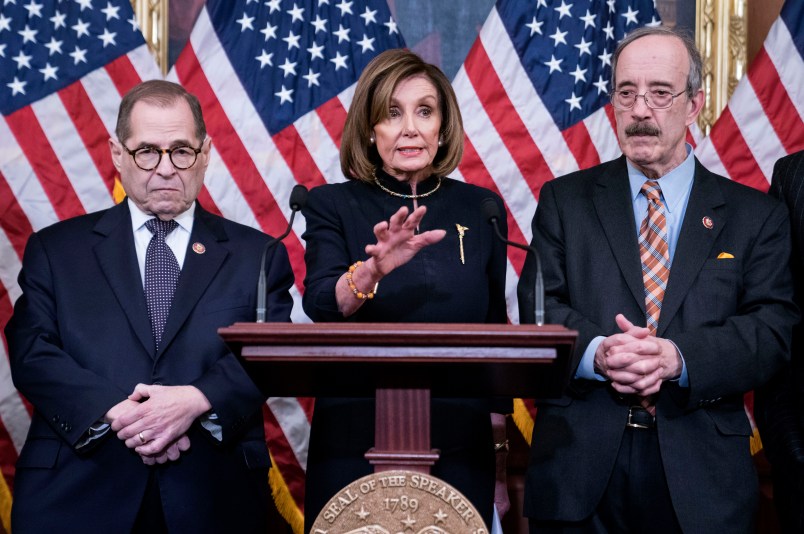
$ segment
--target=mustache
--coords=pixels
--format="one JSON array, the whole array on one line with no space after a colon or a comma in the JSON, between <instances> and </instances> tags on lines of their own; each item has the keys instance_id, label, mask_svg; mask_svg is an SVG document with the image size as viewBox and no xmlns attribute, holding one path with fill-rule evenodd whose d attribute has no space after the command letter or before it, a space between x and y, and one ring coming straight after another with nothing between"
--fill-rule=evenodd
<instances>
[{"instance_id":1,"label":"mustache","mask_svg":"<svg viewBox=\"0 0 804 534\"><path fill-rule=\"evenodd\" d=\"M627 136L643 135L654 136L660 136L661 131L658 127L652 124L644 122L638 122L630 125L626 127L625 132Z\"/></svg>"}]
</instances>

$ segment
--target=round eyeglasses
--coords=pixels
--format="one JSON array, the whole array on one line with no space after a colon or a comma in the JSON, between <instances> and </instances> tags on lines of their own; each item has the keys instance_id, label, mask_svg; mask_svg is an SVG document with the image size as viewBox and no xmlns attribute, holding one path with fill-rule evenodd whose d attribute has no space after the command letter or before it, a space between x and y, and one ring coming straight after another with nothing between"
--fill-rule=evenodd
<instances>
[{"instance_id":1,"label":"round eyeglasses","mask_svg":"<svg viewBox=\"0 0 804 534\"><path fill-rule=\"evenodd\" d=\"M617 110L631 110L640 96L644 99L646 106L652 109L666 109L672 106L675 98L685 93L687 88L676 94L673 94L669 91L662 89L655 89L646 92L640 95L632 90L623 90L615 91L610 94L611 103Z\"/></svg>"},{"instance_id":2,"label":"round eyeglasses","mask_svg":"<svg viewBox=\"0 0 804 534\"><path fill-rule=\"evenodd\" d=\"M145 171L150 171L156 169L161 162L163 154L167 154L174 167L179 170L185 170L193 166L197 158L197 155L201 152L201 148L194 148L190 146L178 146L168 149L151 146L142 147L135 150L129 150L121 141L121 146L131 155L137 167Z\"/></svg>"}]
</instances>

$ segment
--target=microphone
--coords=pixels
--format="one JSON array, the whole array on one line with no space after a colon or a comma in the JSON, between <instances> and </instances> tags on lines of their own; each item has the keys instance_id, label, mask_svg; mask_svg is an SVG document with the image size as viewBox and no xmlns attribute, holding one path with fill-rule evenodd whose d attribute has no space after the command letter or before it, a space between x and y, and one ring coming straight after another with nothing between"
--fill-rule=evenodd
<instances>
[{"instance_id":1,"label":"microphone","mask_svg":"<svg viewBox=\"0 0 804 534\"><path fill-rule=\"evenodd\" d=\"M534 287L535 311L535 316L536 324L540 326L544 325L544 317L545 313L544 300L545 295L541 262L539 254L535 247L525 245L511 241L501 234L498 223L501 216L499 208L496 201L492 198L486 198L481 203L481 211L484 217L493 227L498 238L506 244L524 250L533 254L536 262L536 277Z\"/></svg>"},{"instance_id":2,"label":"microphone","mask_svg":"<svg viewBox=\"0 0 804 534\"><path fill-rule=\"evenodd\" d=\"M292 188L289 200L289 205L292 211L286 230L279 236L268 241L264 247L261 258L260 269L257 291L256 323L264 323L266 318L266 271L265 264L268 250L284 239L290 233L296 213L302 209L306 203L308 191L306 187L302 185L297 185Z\"/></svg>"}]
</instances>

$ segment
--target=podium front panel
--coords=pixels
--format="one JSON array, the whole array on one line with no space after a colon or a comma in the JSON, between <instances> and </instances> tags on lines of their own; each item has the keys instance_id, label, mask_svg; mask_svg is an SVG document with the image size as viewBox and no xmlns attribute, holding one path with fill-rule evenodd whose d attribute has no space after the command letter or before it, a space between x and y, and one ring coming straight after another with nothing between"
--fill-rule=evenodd
<instances>
[{"instance_id":1,"label":"podium front panel","mask_svg":"<svg viewBox=\"0 0 804 534\"><path fill-rule=\"evenodd\" d=\"M239 323L219 331L226 342L245 360L247 369L261 389L271 396L319 396L374 397L377 388L404 388L429 389L434 397L463 397L484 396L548 398L560 395L568 379L568 366L576 334L560 326L461 324L371 323L327 323L305 324L268 323Z\"/></svg>"}]
</instances>

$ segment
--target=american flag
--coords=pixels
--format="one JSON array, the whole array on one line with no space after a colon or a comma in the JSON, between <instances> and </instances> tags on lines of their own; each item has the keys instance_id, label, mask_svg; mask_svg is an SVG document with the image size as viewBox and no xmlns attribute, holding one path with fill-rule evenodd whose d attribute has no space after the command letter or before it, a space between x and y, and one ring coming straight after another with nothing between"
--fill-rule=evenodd
<instances>
[{"instance_id":1,"label":"american flag","mask_svg":"<svg viewBox=\"0 0 804 534\"><path fill-rule=\"evenodd\" d=\"M406 46L385 1L377 2L272 0L268 2L209 0L200 14L186 46L169 76L200 98L215 153L212 157L200 199L204 206L226 217L277 235L285 229L290 212L287 202L292 187L299 183L309 187L344 180L339 163L339 149L342 129L358 76L367 63L382 50ZM277 507L298 533L303 523L304 478L310 422L313 408L312 398L270 398L264 411L266 432L274 464L270 479ZM301 310L300 298L304 276L303 245L299 237L304 230L304 221L297 219L293 233L285 240L296 277L293 321L309 321Z\"/></svg>"},{"instance_id":2,"label":"american flag","mask_svg":"<svg viewBox=\"0 0 804 534\"><path fill-rule=\"evenodd\" d=\"M764 191L768 190L775 162L784 155L804 149L804 35L804 1L788 0L783 7L779 18L775 21L763 46L752 63L747 74L738 84L732 97L708 136L695 151L706 168L737 181Z\"/></svg>"},{"instance_id":3,"label":"american flag","mask_svg":"<svg viewBox=\"0 0 804 534\"><path fill-rule=\"evenodd\" d=\"M157 66L147 49L128 0L110 0L102 4L85 0L69 2L6 0L0 8L0 202L0 329L6 325L19 292L16 278L21 266L22 253L29 234L62 219L109 207L121 190L109 154L107 140L114 128L121 95L141 80L160 76ZM0 349L0 443L0 525L8 532L15 462L24 442L30 421L30 408L13 387L7 357L7 345L4 337Z\"/></svg>"},{"instance_id":4,"label":"american flag","mask_svg":"<svg viewBox=\"0 0 804 534\"><path fill-rule=\"evenodd\" d=\"M613 125L613 115L608 100L612 53L626 33L644 25L658 25L660 20L652 0L501 1L493 8L453 83L464 115L467 138L464 156L458 170L466 181L487 187L499 193L507 205L510 240L531 242L530 224L535 210L541 185L552 178L613 159L620 153ZM507 296L509 318L517 323L516 285L525 254L516 249L509 249Z\"/></svg>"},{"instance_id":5,"label":"american flag","mask_svg":"<svg viewBox=\"0 0 804 534\"><path fill-rule=\"evenodd\" d=\"M229 218L278 235L289 218L287 199L294 184L314 185L342 180L338 160L340 133L357 75L369 59L385 48L405 45L386 4L344 0L240 2L210 1L200 15L188 45L170 75L200 97L215 149L200 199L204 206ZM127 0L54 2L43 0L6 0L0 11L0 207L0 327L4 326L19 292L16 279L28 234L63 218L108 207L123 196L107 153L121 95L142 79L160 77L156 65L147 52ZM554 177L619 156L608 98L611 54L617 41L637 26L659 22L652 0L498 1L454 82L462 108L467 135L465 157L454 177L498 191L508 204L510 238L527 242L541 184ZM776 156L802 147L802 48L804 14L801 2L790 1L762 51L768 58L762 71L751 70L729 106L733 120L716 124L711 139L697 148L701 159L714 170L743 181L736 169L760 170L766 188ZM274 465L271 480L279 506L298 533L302 522L303 482L312 403L309 399L271 398L263 409ZM6 359L0 357L0 519L7 530L15 460L27 433L30 411L13 388ZM304 274L302 234L304 220L297 220L287 243L298 282L293 296L298 301ZM515 287L524 257L511 250L508 275L509 317L517 323ZM755 121L772 129L780 144L766 148L763 135L753 131ZM728 145L733 135L745 136L746 151ZM296 305L293 320L307 321ZM779 92L785 93L788 104L778 106ZM517 413L531 417L520 401ZM22 96L20 85L29 99L14 105Z\"/></svg>"},{"instance_id":6,"label":"american flag","mask_svg":"<svg viewBox=\"0 0 804 534\"><path fill-rule=\"evenodd\" d=\"M215 152L200 200L205 206L233 220L260 228L276 236L284 231L290 212L287 202L292 187L299 183L309 187L343 180L338 157L341 131L357 78L367 62L384 49L405 45L385 2L358 3L342 0L337 4L326 1L209 1L201 12L186 46L168 76L200 98ZM299 237L304 230L302 220L295 224L294 232L285 240L296 275L294 322L307 320L300 308L300 292L304 278L303 247Z\"/></svg>"}]
</instances>

